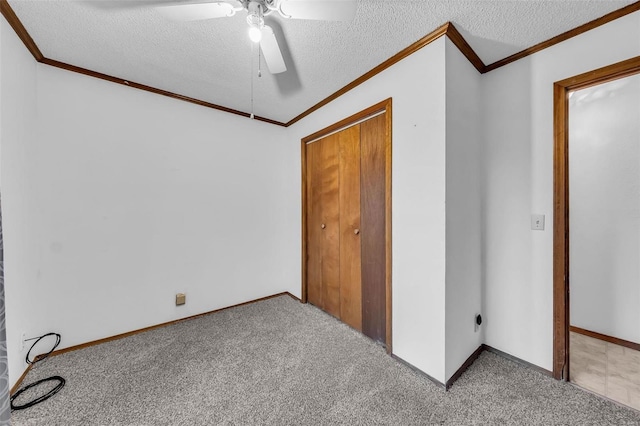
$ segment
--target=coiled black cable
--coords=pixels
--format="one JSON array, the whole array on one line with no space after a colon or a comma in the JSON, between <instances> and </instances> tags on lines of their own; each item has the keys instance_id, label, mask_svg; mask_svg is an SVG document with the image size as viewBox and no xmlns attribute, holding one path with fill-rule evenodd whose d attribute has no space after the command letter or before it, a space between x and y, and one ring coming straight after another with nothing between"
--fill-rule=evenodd
<instances>
[{"instance_id":1,"label":"coiled black cable","mask_svg":"<svg viewBox=\"0 0 640 426\"><path fill-rule=\"evenodd\" d=\"M40 403L48 399L60 391L64 386L66 382L65 379L59 376L53 376L48 378L42 379L26 386L18 390L15 394L11 396L10 401L10 405L12 410L20 410L28 408ZM14 400L20 396L24 392L32 388L41 384L50 381L57 381L59 382L57 386L53 388L47 393L32 400L24 404L20 405L15 405Z\"/></svg>"},{"instance_id":2,"label":"coiled black cable","mask_svg":"<svg viewBox=\"0 0 640 426\"><path fill-rule=\"evenodd\" d=\"M35 339L36 340L31 347L27 353L25 360L26 360L27 364L34 364L46 358L57 348L61 341L61 335L57 333L47 333ZM49 336L56 336L56 341L52 348L49 352L37 356L32 361L30 358L30 354L34 347L44 338Z\"/></svg>"},{"instance_id":3,"label":"coiled black cable","mask_svg":"<svg viewBox=\"0 0 640 426\"><path fill-rule=\"evenodd\" d=\"M10 399L10 406L12 410L20 410L28 408L40 403L48 399L60 391L64 387L66 382L65 379L59 376L53 376L48 378L42 379L28 385L18 390ZM50 355L51 355L61 342L61 335L57 333L48 333L33 339L27 339L30 340L35 340L27 353L25 360L28 364L32 365L45 359ZM14 400L27 390L46 382L50 382L51 381L58 381L57 385L45 394L21 405L14 404ZM33 349L40 341L49 336L56 336L56 340L52 348L49 352L35 356L33 360L29 358Z\"/></svg>"}]
</instances>

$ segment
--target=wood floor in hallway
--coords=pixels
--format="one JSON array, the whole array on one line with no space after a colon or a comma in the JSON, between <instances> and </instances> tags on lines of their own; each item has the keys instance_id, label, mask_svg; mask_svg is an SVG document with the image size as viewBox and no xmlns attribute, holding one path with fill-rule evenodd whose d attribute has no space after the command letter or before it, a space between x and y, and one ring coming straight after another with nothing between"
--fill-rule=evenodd
<instances>
[{"instance_id":1,"label":"wood floor in hallway","mask_svg":"<svg viewBox=\"0 0 640 426\"><path fill-rule=\"evenodd\" d=\"M570 332L570 381L584 388L631 407L640 410L640 352L629 348L573 332Z\"/></svg>"}]
</instances>

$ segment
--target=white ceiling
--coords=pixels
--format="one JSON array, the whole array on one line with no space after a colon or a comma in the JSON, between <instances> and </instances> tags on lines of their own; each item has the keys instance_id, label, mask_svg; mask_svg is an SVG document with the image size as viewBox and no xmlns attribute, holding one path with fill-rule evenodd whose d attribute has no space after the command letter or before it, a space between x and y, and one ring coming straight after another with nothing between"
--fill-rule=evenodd
<instances>
[{"instance_id":1,"label":"white ceiling","mask_svg":"<svg viewBox=\"0 0 640 426\"><path fill-rule=\"evenodd\" d=\"M11 6L45 57L244 112L251 112L251 79L254 78L254 113L283 123L288 121L448 21L452 22L486 65L490 64L634 2L629 0L359 0L356 18L351 22L335 22L288 20L272 15L266 19L274 29L285 54L288 71L274 76L265 71L259 79L251 71L252 61L257 62L257 54L247 36L246 12L241 12L231 18L186 22L169 21L151 6L159 1L134 1L8 0Z\"/></svg>"}]
</instances>

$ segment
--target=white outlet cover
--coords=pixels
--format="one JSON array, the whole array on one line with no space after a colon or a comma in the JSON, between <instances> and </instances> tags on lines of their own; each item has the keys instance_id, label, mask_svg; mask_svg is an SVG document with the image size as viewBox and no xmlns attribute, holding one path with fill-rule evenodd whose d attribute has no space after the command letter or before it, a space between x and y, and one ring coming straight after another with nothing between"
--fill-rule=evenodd
<instances>
[{"instance_id":1,"label":"white outlet cover","mask_svg":"<svg viewBox=\"0 0 640 426\"><path fill-rule=\"evenodd\" d=\"M545 228L545 215L541 214L532 214L531 217L531 229L534 230L544 230Z\"/></svg>"}]
</instances>

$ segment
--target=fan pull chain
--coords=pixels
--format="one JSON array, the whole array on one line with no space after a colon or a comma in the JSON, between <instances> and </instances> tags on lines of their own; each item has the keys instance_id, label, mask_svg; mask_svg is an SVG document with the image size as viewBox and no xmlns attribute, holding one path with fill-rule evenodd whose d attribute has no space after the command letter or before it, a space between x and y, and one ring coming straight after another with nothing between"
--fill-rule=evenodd
<instances>
[{"instance_id":1,"label":"fan pull chain","mask_svg":"<svg viewBox=\"0 0 640 426\"><path fill-rule=\"evenodd\" d=\"M253 54L254 44L252 44L251 51L252 49L251 62L251 109L250 118L253 119L255 118L254 113L254 78L253 74L254 64L254 58ZM257 77L259 78L262 76L261 71L261 53L258 45L257 66Z\"/></svg>"},{"instance_id":2,"label":"fan pull chain","mask_svg":"<svg viewBox=\"0 0 640 426\"><path fill-rule=\"evenodd\" d=\"M252 43L251 46L251 76L251 109L250 118L254 120L254 78L253 74L254 64L254 59L253 55L254 43Z\"/></svg>"}]
</instances>

